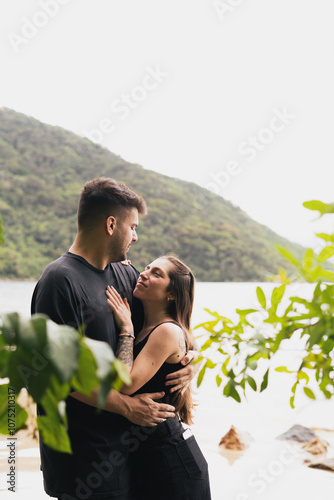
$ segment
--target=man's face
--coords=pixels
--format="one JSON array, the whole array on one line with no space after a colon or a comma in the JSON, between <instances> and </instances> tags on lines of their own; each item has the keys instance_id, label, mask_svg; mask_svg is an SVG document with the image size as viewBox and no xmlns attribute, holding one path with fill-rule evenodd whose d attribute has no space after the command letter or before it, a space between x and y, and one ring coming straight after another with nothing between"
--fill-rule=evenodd
<instances>
[{"instance_id":1,"label":"man's face","mask_svg":"<svg viewBox=\"0 0 334 500\"><path fill-rule=\"evenodd\" d=\"M127 259L127 254L130 248L132 243L138 240L138 237L136 231L139 221L138 211L136 208L132 208L124 213L124 215L116 217L116 220L113 234L111 239L111 243L110 250L113 263L114 262L118 262Z\"/></svg>"}]
</instances>

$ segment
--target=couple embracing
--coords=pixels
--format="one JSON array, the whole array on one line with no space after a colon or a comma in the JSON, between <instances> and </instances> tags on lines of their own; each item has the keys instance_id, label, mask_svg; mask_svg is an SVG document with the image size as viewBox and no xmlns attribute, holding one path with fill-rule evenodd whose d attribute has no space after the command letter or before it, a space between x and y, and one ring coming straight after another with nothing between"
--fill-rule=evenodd
<instances>
[{"instance_id":1,"label":"couple embracing","mask_svg":"<svg viewBox=\"0 0 334 500\"><path fill-rule=\"evenodd\" d=\"M67 399L68 430L73 451L72 455L56 452L40 441L41 463L46 493L61 500L198 500L211 500L207 463L191 431L182 424L191 424L192 402L189 384L196 373L196 368L190 363L196 355L189 330L194 296L194 277L190 269L176 257L168 255L157 258L139 274L126 258L130 247L138 239L136 231L140 216L147 213L145 201L125 185L109 178L102 177L86 183L81 191L77 217L78 230L73 244L65 254L47 266L36 285L32 300L32 313L45 313L56 323L70 325L76 328L85 325L84 335L108 343L116 354L125 364L131 374L132 384L121 388L120 392L110 390L103 411L97 412L97 389L89 397L73 391ZM38 412L43 414L43 408L39 407Z\"/></svg>"}]
</instances>

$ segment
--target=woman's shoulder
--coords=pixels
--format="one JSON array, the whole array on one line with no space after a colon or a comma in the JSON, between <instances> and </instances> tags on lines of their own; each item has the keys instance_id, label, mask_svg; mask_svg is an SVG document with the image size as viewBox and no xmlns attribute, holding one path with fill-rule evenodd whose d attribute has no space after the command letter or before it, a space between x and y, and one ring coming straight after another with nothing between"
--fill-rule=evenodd
<instances>
[{"instance_id":1,"label":"woman's shoulder","mask_svg":"<svg viewBox=\"0 0 334 500\"><path fill-rule=\"evenodd\" d=\"M175 346L179 346L181 340L184 340L184 333L182 327L177 322L171 321L167 321L158 325L153 329L149 335L151 342L159 342L163 341L175 344Z\"/></svg>"}]
</instances>

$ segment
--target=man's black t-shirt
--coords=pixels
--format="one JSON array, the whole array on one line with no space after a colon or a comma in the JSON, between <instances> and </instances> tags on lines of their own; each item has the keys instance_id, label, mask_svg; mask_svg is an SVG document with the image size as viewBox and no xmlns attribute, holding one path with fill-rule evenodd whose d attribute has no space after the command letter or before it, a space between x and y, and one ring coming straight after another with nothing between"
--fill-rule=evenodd
<instances>
[{"instance_id":1,"label":"man's black t-shirt","mask_svg":"<svg viewBox=\"0 0 334 500\"><path fill-rule=\"evenodd\" d=\"M129 421L118 415L105 411L97 413L96 408L80 402L72 397L67 398L67 414L73 455L56 452L40 442L40 449L45 491L52 496L59 496L65 493L68 499L97 497L102 499L111 498L128 498L127 494L130 484L130 473L127 459L129 439ZM71 325L76 329L85 324L84 334L93 339L105 341L116 351L118 330L105 295L107 285L113 286L122 296L126 297L131 307L135 328L140 328L143 317L141 303L131 295L138 277L138 271L131 265L125 266L120 263L109 264L103 271L92 266L84 259L67 251L63 256L50 264L44 271L34 290L31 309L31 313L45 313L56 323Z\"/></svg>"}]
</instances>

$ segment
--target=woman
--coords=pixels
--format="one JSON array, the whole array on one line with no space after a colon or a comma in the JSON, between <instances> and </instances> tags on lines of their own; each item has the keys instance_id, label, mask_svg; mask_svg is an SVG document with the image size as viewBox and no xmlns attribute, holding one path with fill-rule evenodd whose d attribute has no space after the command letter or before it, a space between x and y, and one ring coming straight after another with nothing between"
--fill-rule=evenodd
<instances>
[{"instance_id":1,"label":"woman","mask_svg":"<svg viewBox=\"0 0 334 500\"><path fill-rule=\"evenodd\" d=\"M185 430L181 422L192 423L191 412L193 405L189 387L183 394L173 393L165 383L165 376L181 368L180 360L193 344L189 331L194 295L194 277L189 268L174 256L168 255L159 258L146 267L139 277L133 295L142 301L144 309L144 326L135 339L131 318L131 314L126 299L122 300L118 293L112 288L108 287L107 292L108 301L120 330L117 357L123 361L131 374L132 382L131 386L122 386L121 393L130 394L165 391L165 395L162 401L174 404L178 416L162 421L154 428L141 428L144 432L138 440L136 449L132 455L135 480L135 498L139 500L179 500L211 500L207 463L189 429Z\"/></svg>"}]
</instances>

